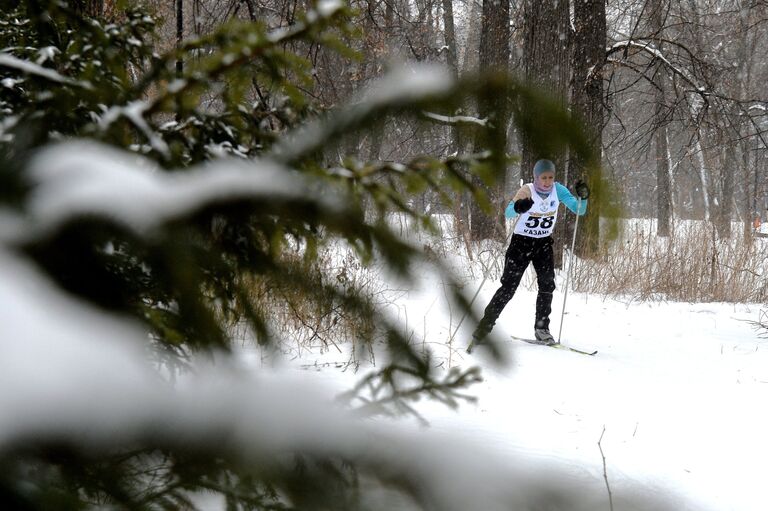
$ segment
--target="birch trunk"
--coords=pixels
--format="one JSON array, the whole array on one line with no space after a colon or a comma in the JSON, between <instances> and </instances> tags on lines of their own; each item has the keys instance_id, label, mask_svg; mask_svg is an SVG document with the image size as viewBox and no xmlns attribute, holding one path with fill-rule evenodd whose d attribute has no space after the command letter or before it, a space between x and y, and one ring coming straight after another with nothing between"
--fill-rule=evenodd
<instances>
[{"instance_id":1,"label":"birch trunk","mask_svg":"<svg viewBox=\"0 0 768 511\"><path fill-rule=\"evenodd\" d=\"M695 148L695 154L698 172L702 189L702 194L704 206L704 220L708 223L710 220L710 203L709 198L710 194L708 181L707 177L709 173L706 164L703 147L700 139L701 133L696 141Z\"/></svg>"}]
</instances>

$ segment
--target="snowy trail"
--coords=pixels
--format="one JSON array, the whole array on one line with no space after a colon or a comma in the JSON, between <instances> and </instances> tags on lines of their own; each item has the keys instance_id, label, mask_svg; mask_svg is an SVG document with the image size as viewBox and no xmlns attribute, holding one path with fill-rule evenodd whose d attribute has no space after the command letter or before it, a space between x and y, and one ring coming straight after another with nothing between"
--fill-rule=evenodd
<instances>
[{"instance_id":1,"label":"snowy trail","mask_svg":"<svg viewBox=\"0 0 768 511\"><path fill-rule=\"evenodd\" d=\"M464 351L471 327L463 325L451 349L445 344L459 319L435 303L443 298L440 285L426 279L421 290L413 290L392 309L413 325L413 343L431 347L437 363L458 366L482 365L484 381L469 390L479 401L462 405L458 411L422 399L417 408L430 423L430 430L491 451L524 472L554 478L557 484L577 488L593 499L593 509L609 509L600 446L605 456L607 473L615 504L633 501L633 496L672 495L677 510L706 511L763 511L768 493L763 489L768 447L764 434L768 429L768 339L761 338L749 322L760 319L760 305L666 303L629 303L576 293L570 294L562 342L600 351L593 357L512 340L509 336L531 336L536 291L520 289L500 317L495 332L504 339L513 362L501 368L487 361L480 348L468 356ZM345 390L360 374L324 367L313 374L326 382ZM474 306L480 311L495 290L496 283L487 282ZM555 292L551 329L558 329L562 295ZM346 356L329 352L323 358L344 363ZM419 427L401 419L396 427ZM314 362L303 356L299 363Z\"/></svg>"},{"instance_id":2,"label":"snowy trail","mask_svg":"<svg viewBox=\"0 0 768 511\"><path fill-rule=\"evenodd\" d=\"M601 445L606 456L608 476L614 492L637 490L638 486L665 487L684 497L691 509L764 510L766 492L762 488L768 449L763 433L768 430L768 418L764 406L768 393L768 340L760 339L748 320L757 320L760 308L722 304L626 304L575 294L570 299L562 342L600 350L594 358L510 340L514 361L511 368L485 371L486 380L476 389L480 402L456 415L435 410L431 418L435 427L461 431L472 430L500 449L529 460L554 460L593 491L606 493L602 473L602 460L597 443L605 427ZM497 332L530 335L525 327L533 316L535 293L521 290L499 320ZM559 319L553 315L553 328L559 327ZM553 310L560 310L556 297Z\"/></svg>"}]
</instances>

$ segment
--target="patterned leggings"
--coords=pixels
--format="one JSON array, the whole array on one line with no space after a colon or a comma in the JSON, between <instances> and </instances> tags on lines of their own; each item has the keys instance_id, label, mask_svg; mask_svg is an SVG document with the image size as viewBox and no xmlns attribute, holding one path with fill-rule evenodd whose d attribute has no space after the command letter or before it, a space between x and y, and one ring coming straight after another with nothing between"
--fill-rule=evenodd
<instances>
[{"instance_id":1,"label":"patterned leggings","mask_svg":"<svg viewBox=\"0 0 768 511\"><path fill-rule=\"evenodd\" d=\"M505 255L505 263L500 286L485 309L484 315L473 336L479 340L488 335L502 311L514 294L529 263L532 263L536 271L538 288L536 307L535 328L549 328L549 316L551 312L552 294L555 289L553 250L553 241L551 237L541 238L533 238L514 234Z\"/></svg>"}]
</instances>

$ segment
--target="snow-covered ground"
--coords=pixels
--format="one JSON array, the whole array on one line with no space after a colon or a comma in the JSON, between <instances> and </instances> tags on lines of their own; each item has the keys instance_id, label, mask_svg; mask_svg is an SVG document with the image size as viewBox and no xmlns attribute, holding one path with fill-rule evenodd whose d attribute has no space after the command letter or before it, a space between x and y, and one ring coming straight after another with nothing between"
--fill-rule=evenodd
<instances>
[{"instance_id":1,"label":"snow-covered ground","mask_svg":"<svg viewBox=\"0 0 768 511\"><path fill-rule=\"evenodd\" d=\"M609 482L614 493L641 484L663 485L688 498L691 509L764 510L766 491L763 485L768 448L764 433L768 430L768 415L764 406L768 393L768 340L760 339L748 320L758 320L760 308L719 304L626 304L579 295L570 296L562 342L600 350L594 357L516 342L512 346L515 361L506 370L486 370L486 381L476 389L480 404L453 417L444 413L432 420L436 427L474 429L514 456L560 460L575 475L583 475L594 492L605 491L600 450L597 443L601 436ZM499 334L530 335L535 296L524 291L502 317Z\"/></svg>"},{"instance_id":2,"label":"snow-covered ground","mask_svg":"<svg viewBox=\"0 0 768 511\"><path fill-rule=\"evenodd\" d=\"M412 325L414 342L432 348L438 364L460 366L481 365L485 380L470 389L479 400L454 411L439 404L422 401L417 407L430 422L429 431L485 448L525 472L534 473L561 486L579 488L596 509L609 509L608 486L615 503L656 494L671 495L676 502L673 509L754 511L765 509L766 493L763 480L766 473L768 417L765 406L768 395L768 339L762 338L750 321L765 320L766 310L759 305L657 303L631 303L570 292L562 339L564 344L600 350L596 357L510 340L509 335L531 337L536 290L521 288L504 311L495 330L510 353L511 363L498 367L483 356L483 347L468 356L464 350L471 331L462 325L451 349L446 343L458 320L455 313L449 318L440 284L426 276L421 290L415 290L397 303L393 310ZM354 374L327 369L314 376L343 388L356 378ZM480 312L499 284L487 280L474 306ZM556 334L560 326L562 292L555 293L551 330ZM338 352L325 354L321 360L346 361ZM406 419L396 427L410 427ZM476 290L479 280L468 287Z\"/></svg>"},{"instance_id":3,"label":"snow-covered ground","mask_svg":"<svg viewBox=\"0 0 768 511\"><path fill-rule=\"evenodd\" d=\"M413 343L434 350L434 362L443 368L481 365L486 379L469 390L479 399L454 411L426 399L415 405L430 423L429 430L410 420L362 420L333 405L320 382L334 391L348 390L366 368L354 375L345 353L305 351L289 362L299 368L300 382L289 385L265 371L244 375L223 364L197 371L175 389L153 379L144 353L137 348L147 342L139 326L77 302L11 253L0 251L0 300L5 306L5 320L0 325L0 409L15 411L0 419L0 448L25 438L66 433L80 441L102 446L121 441L128 445L150 426L169 438L212 438L212 433L231 432L226 438L255 458L299 447L407 472L429 487L435 510L510 509L505 491L519 490L527 478L578 489L589 502L557 509L609 509L609 497L622 504L658 494L669 495L676 503L663 509L758 511L765 508L764 475L768 455L766 401L768 397L768 343L749 322L766 321L766 310L761 305L637 303L571 293L562 342L599 351L595 357L514 341L509 336L531 336L535 298L534 290L521 286L494 330L510 354L511 362L499 367L486 358L482 346L471 356L464 352L472 327L466 322L451 341L459 316L447 307L445 283L429 271L420 272L419 288L401 286L386 308L411 330ZM140 230L223 195L246 193L256 197L266 189L242 187L243 174L235 169L220 181L196 174L171 191L150 216L125 199L124 190L111 201L94 203L102 213L118 212L126 224ZM61 194L32 208L35 229L53 229L64 213L75 214L90 195ZM133 197L153 196L170 188L151 173L131 177ZM11 241L30 234L20 217L0 220L0 239ZM479 313L498 285L492 278L484 285L474 305ZM562 293L554 294L552 332L560 330ZM292 183L280 181L266 190L272 193L298 194ZM91 193L93 181L86 178L74 191ZM250 351L259 368L271 357ZM332 363L317 372L305 369L316 361ZM477 277L467 283L470 296L481 280ZM62 189L38 187L38 201L44 192ZM630 509L661 509L639 505ZM82 178L82 167L72 168Z\"/></svg>"}]
</instances>

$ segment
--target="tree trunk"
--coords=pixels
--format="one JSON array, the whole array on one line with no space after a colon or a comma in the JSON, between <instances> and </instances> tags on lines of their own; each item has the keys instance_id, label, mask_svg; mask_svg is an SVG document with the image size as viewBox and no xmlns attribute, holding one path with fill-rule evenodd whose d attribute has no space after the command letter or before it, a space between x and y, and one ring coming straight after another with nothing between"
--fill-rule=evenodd
<instances>
[{"instance_id":1,"label":"tree trunk","mask_svg":"<svg viewBox=\"0 0 768 511\"><path fill-rule=\"evenodd\" d=\"M605 124L604 103L603 68L606 61L605 49L607 37L605 2L601 0L586 0L574 2L574 25L572 63L571 102L572 112L582 120L584 129L592 151L592 162L574 153L568 175L560 177L562 184L569 185L580 179L588 183L593 193L589 202L589 214L583 219L581 232L577 240L577 253L583 257L592 255L597 251L599 243L599 228L601 188L600 183L600 159L602 148L602 130ZM562 231L566 241L572 235L572 222L568 221Z\"/></svg>"},{"instance_id":2,"label":"tree trunk","mask_svg":"<svg viewBox=\"0 0 768 511\"><path fill-rule=\"evenodd\" d=\"M657 236L667 237L670 235L672 218L671 193L671 185L668 152L668 108L666 104L667 77L663 62L657 59L654 72L655 100L655 131L654 135L656 168L656 202ZM667 11L667 5L666 0L653 0L649 5L650 27L651 36L658 51L663 53L664 18Z\"/></svg>"},{"instance_id":3,"label":"tree trunk","mask_svg":"<svg viewBox=\"0 0 768 511\"><path fill-rule=\"evenodd\" d=\"M105 9L104 0L75 0L70 3L74 11L75 11L86 16L91 16L95 17L103 15Z\"/></svg>"},{"instance_id":4,"label":"tree trunk","mask_svg":"<svg viewBox=\"0 0 768 511\"><path fill-rule=\"evenodd\" d=\"M460 77L459 70L458 47L456 40L453 7L453 0L442 0L443 13L444 35L444 42L446 49L446 60L452 76L456 79ZM463 204L467 203L467 195L465 191L461 191L455 199L456 208L454 211L456 230L463 235L467 235L468 216ZM450 129L450 137L451 143L449 149L449 153L458 155L464 151L464 143L459 126L453 126L448 129ZM467 174L467 169L462 166L461 172ZM460 109L458 113L463 113L463 109Z\"/></svg>"},{"instance_id":5,"label":"tree trunk","mask_svg":"<svg viewBox=\"0 0 768 511\"><path fill-rule=\"evenodd\" d=\"M657 211L657 236L670 237L672 221L671 185L668 142L668 131L665 118L666 107L663 100L664 94L663 88L657 91L656 118L659 124L654 135L655 140ZM663 84L663 80L659 80L659 84Z\"/></svg>"},{"instance_id":6,"label":"tree trunk","mask_svg":"<svg viewBox=\"0 0 768 511\"><path fill-rule=\"evenodd\" d=\"M570 75L569 62L570 16L568 0L524 0L524 30L523 63L525 78L529 85L549 96L566 108L568 103L567 90ZM523 132L522 139L521 178L527 181L532 179L533 164L539 159L544 158L553 160L561 174L564 169L564 154L537 154L532 140ZM537 112L522 104L521 114L532 122L537 122Z\"/></svg>"},{"instance_id":7,"label":"tree trunk","mask_svg":"<svg viewBox=\"0 0 768 511\"><path fill-rule=\"evenodd\" d=\"M454 76L458 76L458 62L453 9L453 0L442 0L444 33L444 40L446 48L447 63Z\"/></svg>"},{"instance_id":8,"label":"tree trunk","mask_svg":"<svg viewBox=\"0 0 768 511\"><path fill-rule=\"evenodd\" d=\"M465 73L476 72L478 68L479 50L479 38L482 27L482 2L479 0L471 0L471 7L469 15L469 28L464 51L460 64L461 69Z\"/></svg>"},{"instance_id":9,"label":"tree trunk","mask_svg":"<svg viewBox=\"0 0 768 511\"><path fill-rule=\"evenodd\" d=\"M703 134L701 130L699 130L694 150L701 187L701 194L703 199L704 213L704 221L709 222L711 217L710 194L710 189L708 177L709 171L707 164L707 159L704 153L704 147L701 140Z\"/></svg>"},{"instance_id":10,"label":"tree trunk","mask_svg":"<svg viewBox=\"0 0 768 511\"><path fill-rule=\"evenodd\" d=\"M444 34L444 39L446 50L446 60L451 73L455 79L459 79L459 72L457 52L457 45L455 33L453 7L453 0L442 0L443 12ZM450 153L460 153L462 146L461 133L458 126L453 126L449 128L450 130L452 143L450 149Z\"/></svg>"},{"instance_id":11,"label":"tree trunk","mask_svg":"<svg viewBox=\"0 0 768 511\"><path fill-rule=\"evenodd\" d=\"M759 213L756 202L757 190L757 179L753 190L751 183L753 182L750 161L750 140L757 142L757 137L742 137L741 133L750 131L751 127L741 125L744 129L740 131L740 141L739 146L741 150L743 170L743 177L741 181L743 185L745 201L743 211L743 235L745 239L750 238L754 219ZM743 99L749 96L752 74L752 66L749 58L755 52L758 38L754 33L750 42L749 26L753 21L747 16L740 16L740 33L738 53L740 71L739 90L739 97ZM740 2L742 10L746 7L745 2ZM744 124L743 116L737 116ZM755 164L753 172L757 173L757 168Z\"/></svg>"},{"instance_id":12,"label":"tree trunk","mask_svg":"<svg viewBox=\"0 0 768 511\"><path fill-rule=\"evenodd\" d=\"M483 4L479 53L479 70L480 74L507 73L509 65L510 21L510 0L485 0ZM498 228L502 219L500 211L494 211L489 215L482 211L478 204L473 203L471 214L471 233L474 240L492 239L502 230ZM495 125L503 128L495 131L502 136L505 136L509 113L505 98L483 96L478 100L478 113L481 118L486 118ZM480 131L475 143L476 151L491 148L503 154L495 154L496 163L505 161L505 153L506 141L488 140L484 131ZM504 183L490 188L477 177L473 175L473 183L487 191L493 209L500 209L501 201L499 191L504 189ZM497 169L497 175L504 175L507 169Z\"/></svg>"},{"instance_id":13,"label":"tree trunk","mask_svg":"<svg viewBox=\"0 0 768 511\"><path fill-rule=\"evenodd\" d=\"M749 154L749 139L744 139L740 145L741 159L743 167L743 177L742 181L744 190L744 196L745 200L743 208L742 217L743 229L742 233L745 240L751 237L752 223L757 212L755 197L756 195L756 190L752 189L752 173Z\"/></svg>"},{"instance_id":14,"label":"tree trunk","mask_svg":"<svg viewBox=\"0 0 768 511\"><path fill-rule=\"evenodd\" d=\"M183 41L184 31L184 20L183 15L184 11L183 6L183 0L175 0L176 4L176 26L177 48L180 47ZM182 58L178 58L176 61L176 72L178 76L182 76L184 64Z\"/></svg>"},{"instance_id":15,"label":"tree trunk","mask_svg":"<svg viewBox=\"0 0 768 511\"><path fill-rule=\"evenodd\" d=\"M736 158L735 143L726 140L726 146L724 150L724 156L720 166L721 198L717 213L717 218L716 227L718 235L721 239L726 239L731 237L731 223L733 199L734 182L739 164Z\"/></svg>"},{"instance_id":16,"label":"tree trunk","mask_svg":"<svg viewBox=\"0 0 768 511\"><path fill-rule=\"evenodd\" d=\"M523 67L527 84L553 99L566 109L568 104L568 89L570 74L570 0L523 0L524 14ZM567 180L567 169L565 165L565 154L561 152L546 154L536 147L542 147L541 141L532 140L523 128L520 133L521 151L521 165L520 176L523 181L533 181L533 165L539 159L545 158L553 161L557 169L556 180ZM554 260L556 269L562 266L563 247L570 244L569 238L572 232L572 226L565 220L554 233ZM524 125L540 122L539 115L529 104L520 105L520 114ZM546 129L558 130L559 126L551 126ZM600 49L605 52L604 46Z\"/></svg>"},{"instance_id":17,"label":"tree trunk","mask_svg":"<svg viewBox=\"0 0 768 511\"><path fill-rule=\"evenodd\" d=\"M456 55L461 74L471 74L477 72L480 43L480 32L482 21L482 14L483 8L480 0L470 0L469 19L469 31L462 54L458 53L458 45ZM467 244L472 236L469 227L471 222L473 203L472 196L469 192L464 191L456 211L456 216L460 219L458 224L462 236ZM477 104L473 98L468 98L464 106L467 112L475 112ZM463 140L461 149L467 148L475 140ZM467 180L471 178L467 172Z\"/></svg>"}]
</instances>

